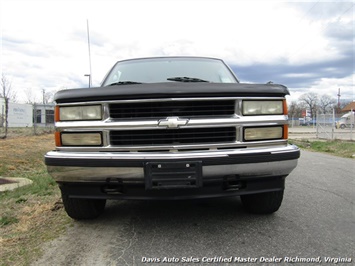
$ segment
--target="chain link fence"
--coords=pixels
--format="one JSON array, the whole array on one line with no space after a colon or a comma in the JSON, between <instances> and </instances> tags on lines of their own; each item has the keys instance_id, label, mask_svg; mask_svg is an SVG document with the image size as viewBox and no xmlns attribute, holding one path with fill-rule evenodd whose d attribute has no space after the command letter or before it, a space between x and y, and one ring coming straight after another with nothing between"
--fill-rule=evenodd
<instances>
[{"instance_id":1,"label":"chain link fence","mask_svg":"<svg viewBox=\"0 0 355 266\"><path fill-rule=\"evenodd\" d=\"M297 118L289 117L289 126L290 138L320 139L329 140L338 140L355 141L354 115L353 111L345 114L338 114L332 113L324 114L318 113L313 119L309 118Z\"/></svg>"},{"instance_id":2,"label":"chain link fence","mask_svg":"<svg viewBox=\"0 0 355 266\"><path fill-rule=\"evenodd\" d=\"M336 120L334 115L332 114L317 114L316 123L316 130L317 138L326 139L335 139Z\"/></svg>"},{"instance_id":3,"label":"chain link fence","mask_svg":"<svg viewBox=\"0 0 355 266\"><path fill-rule=\"evenodd\" d=\"M355 140L354 135L354 123L346 124L343 123L344 119L344 116L337 115L333 114L319 114L318 112L316 120L316 134L317 138L334 140L336 139L347 140L351 140L351 141Z\"/></svg>"}]
</instances>

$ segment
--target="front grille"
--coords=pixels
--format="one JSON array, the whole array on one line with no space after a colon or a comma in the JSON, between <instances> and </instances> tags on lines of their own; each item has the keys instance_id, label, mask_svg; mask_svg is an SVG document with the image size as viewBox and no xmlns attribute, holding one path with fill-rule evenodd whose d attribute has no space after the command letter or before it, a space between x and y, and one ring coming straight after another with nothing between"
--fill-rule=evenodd
<instances>
[{"instance_id":1,"label":"front grille","mask_svg":"<svg viewBox=\"0 0 355 266\"><path fill-rule=\"evenodd\" d=\"M109 105L110 113L110 117L116 119L130 119L147 118L156 119L165 118L170 116L187 117L216 116L231 115L235 113L235 100L207 100L205 101L176 101L146 102L124 103L114 103Z\"/></svg>"},{"instance_id":2,"label":"front grille","mask_svg":"<svg viewBox=\"0 0 355 266\"><path fill-rule=\"evenodd\" d=\"M139 130L110 131L110 141L111 145L116 146L156 145L200 144L207 143L223 143L234 142L236 139L236 127L223 127L221 128L192 128L170 129Z\"/></svg>"}]
</instances>

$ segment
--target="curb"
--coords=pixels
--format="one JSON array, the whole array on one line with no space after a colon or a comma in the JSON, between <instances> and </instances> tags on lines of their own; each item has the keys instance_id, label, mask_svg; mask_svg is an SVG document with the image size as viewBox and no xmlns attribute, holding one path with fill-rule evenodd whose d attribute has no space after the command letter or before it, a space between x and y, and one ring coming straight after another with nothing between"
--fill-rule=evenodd
<instances>
[{"instance_id":1,"label":"curb","mask_svg":"<svg viewBox=\"0 0 355 266\"><path fill-rule=\"evenodd\" d=\"M20 178L6 177L0 177L0 192L9 191L11 191L23 186L29 185L33 183L33 181L29 179L25 178Z\"/></svg>"}]
</instances>

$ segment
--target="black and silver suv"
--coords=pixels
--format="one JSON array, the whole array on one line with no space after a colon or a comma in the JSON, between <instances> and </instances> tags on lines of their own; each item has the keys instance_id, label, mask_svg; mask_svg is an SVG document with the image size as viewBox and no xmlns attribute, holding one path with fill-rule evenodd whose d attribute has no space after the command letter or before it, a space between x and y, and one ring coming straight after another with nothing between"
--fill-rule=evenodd
<instances>
[{"instance_id":1,"label":"black and silver suv","mask_svg":"<svg viewBox=\"0 0 355 266\"><path fill-rule=\"evenodd\" d=\"M126 60L117 62L109 72L100 87L84 89L62 90L55 95L55 133L56 149L44 155L49 174L59 183L65 208L69 216L75 219L95 218L102 213L107 199L156 199L160 200L234 196L240 196L246 210L255 213L272 213L278 210L282 201L286 176L296 167L300 152L296 146L288 144L288 126L287 107L285 97L289 92L285 86L273 84L241 84L229 67L221 60L213 58L193 57L158 57Z\"/></svg>"}]
</instances>

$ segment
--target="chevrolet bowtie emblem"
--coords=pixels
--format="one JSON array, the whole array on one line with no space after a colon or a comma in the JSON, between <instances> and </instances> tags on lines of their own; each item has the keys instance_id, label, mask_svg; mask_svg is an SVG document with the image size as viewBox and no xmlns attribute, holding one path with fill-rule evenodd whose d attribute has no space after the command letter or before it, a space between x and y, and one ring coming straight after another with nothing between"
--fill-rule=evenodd
<instances>
[{"instance_id":1,"label":"chevrolet bowtie emblem","mask_svg":"<svg viewBox=\"0 0 355 266\"><path fill-rule=\"evenodd\" d=\"M189 120L187 119L181 119L178 117L168 117L165 119L159 120L158 125L159 126L169 128L178 128L187 124Z\"/></svg>"}]
</instances>

